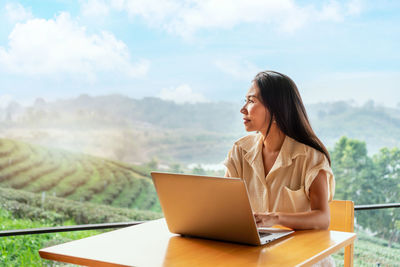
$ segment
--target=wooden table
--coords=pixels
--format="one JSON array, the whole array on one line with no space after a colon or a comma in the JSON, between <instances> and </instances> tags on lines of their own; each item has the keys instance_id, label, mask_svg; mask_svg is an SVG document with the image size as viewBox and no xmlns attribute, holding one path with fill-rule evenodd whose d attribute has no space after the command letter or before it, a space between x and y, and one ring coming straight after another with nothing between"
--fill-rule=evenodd
<instances>
[{"instance_id":1,"label":"wooden table","mask_svg":"<svg viewBox=\"0 0 400 267\"><path fill-rule=\"evenodd\" d=\"M44 259L53 260L82 265L98 266L223 266L308 266L315 263L354 241L356 237L355 233L321 230L296 231L295 233L263 246L252 246L195 238L182 237L169 232L164 219L160 219L141 224L58 245L39 250L40 256Z\"/></svg>"}]
</instances>

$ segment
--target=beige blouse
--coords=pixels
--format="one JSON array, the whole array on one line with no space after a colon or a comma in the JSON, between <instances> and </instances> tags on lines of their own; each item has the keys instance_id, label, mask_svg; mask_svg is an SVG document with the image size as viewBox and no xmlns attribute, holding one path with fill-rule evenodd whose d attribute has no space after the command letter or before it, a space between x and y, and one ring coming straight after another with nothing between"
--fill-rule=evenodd
<instances>
[{"instance_id":1,"label":"beige blouse","mask_svg":"<svg viewBox=\"0 0 400 267\"><path fill-rule=\"evenodd\" d=\"M263 139L261 134L255 134L246 136L236 141L229 153L224 163L230 177L236 177L244 179L247 187L252 208L254 212L301 212L310 210L309 191L310 186L320 170L324 170L327 176L328 183L329 201L333 199L335 188L335 182L333 174L328 161L325 155L315 149L286 136L278 156L274 164L269 173L265 177L262 155Z\"/></svg>"}]
</instances>

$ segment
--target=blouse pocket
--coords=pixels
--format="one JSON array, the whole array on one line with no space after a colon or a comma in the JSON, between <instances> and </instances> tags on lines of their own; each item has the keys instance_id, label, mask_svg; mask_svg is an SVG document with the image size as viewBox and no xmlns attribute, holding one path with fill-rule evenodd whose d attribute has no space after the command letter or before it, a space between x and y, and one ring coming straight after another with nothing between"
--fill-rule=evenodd
<instances>
[{"instance_id":1,"label":"blouse pocket","mask_svg":"<svg viewBox=\"0 0 400 267\"><path fill-rule=\"evenodd\" d=\"M304 186L301 186L299 190L294 191L285 186L284 189L284 200L283 207L284 211L289 212L300 212L309 211L310 209L310 203L305 193Z\"/></svg>"}]
</instances>

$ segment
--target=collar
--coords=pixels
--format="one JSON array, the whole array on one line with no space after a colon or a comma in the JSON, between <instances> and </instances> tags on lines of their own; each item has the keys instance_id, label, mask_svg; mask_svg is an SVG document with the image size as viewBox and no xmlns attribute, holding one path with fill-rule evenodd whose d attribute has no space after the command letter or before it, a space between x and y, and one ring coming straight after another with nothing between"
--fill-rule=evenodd
<instances>
[{"instance_id":1,"label":"collar","mask_svg":"<svg viewBox=\"0 0 400 267\"><path fill-rule=\"evenodd\" d=\"M295 158L302 155L306 155L307 147L306 145L295 140L288 136L286 136L280 151L277 159L274 165L276 165L279 167L283 167L290 166Z\"/></svg>"},{"instance_id":2,"label":"collar","mask_svg":"<svg viewBox=\"0 0 400 267\"><path fill-rule=\"evenodd\" d=\"M264 137L260 134L253 134L244 137L238 140L235 144L240 147L246 152L244 156L247 161L251 164L255 161L256 157L259 155L262 150L263 142L262 144L263 138Z\"/></svg>"},{"instance_id":3,"label":"collar","mask_svg":"<svg viewBox=\"0 0 400 267\"><path fill-rule=\"evenodd\" d=\"M262 156L263 141L263 137L261 133L253 135L249 135L245 137L238 140L235 144L240 147L246 152L244 157L253 168L257 175L265 178L264 171ZM299 142L293 139L286 135L285 138L277 158L270 172L282 167L290 166L295 158L301 155L306 155L306 145Z\"/></svg>"}]
</instances>

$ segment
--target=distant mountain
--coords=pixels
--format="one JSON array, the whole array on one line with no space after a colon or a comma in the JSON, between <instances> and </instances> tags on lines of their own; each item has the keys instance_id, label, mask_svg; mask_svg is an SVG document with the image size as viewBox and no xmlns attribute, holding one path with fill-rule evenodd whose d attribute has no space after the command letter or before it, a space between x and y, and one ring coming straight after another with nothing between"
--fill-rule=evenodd
<instances>
[{"instance_id":1,"label":"distant mountain","mask_svg":"<svg viewBox=\"0 0 400 267\"><path fill-rule=\"evenodd\" d=\"M162 128L169 129L195 129L216 132L236 131L240 126L240 120L239 107L230 103L210 103L188 104L177 104L171 101L165 101L158 98L146 98L139 100L118 95L114 95L91 97L87 95L81 95L78 98L48 102L42 99L37 99L31 107L25 108L25 112L21 113L16 107L16 103L7 108L9 114L8 118L14 118L8 121L14 125L18 125L23 122L26 125L41 127L43 126L74 127L78 124L82 127L110 127L137 126ZM12 116L12 110L18 110L18 116ZM3 122L8 120L4 117Z\"/></svg>"},{"instance_id":2,"label":"distant mountain","mask_svg":"<svg viewBox=\"0 0 400 267\"><path fill-rule=\"evenodd\" d=\"M400 109L394 109L376 105L370 101L361 106L355 106L345 102L321 103L307 106L312 125L316 132L327 145L327 146L332 147L339 137L344 136L360 140L365 141L367 145L369 153L375 154L381 147L400 147Z\"/></svg>"},{"instance_id":3,"label":"distant mountain","mask_svg":"<svg viewBox=\"0 0 400 267\"><path fill-rule=\"evenodd\" d=\"M49 102L43 99L37 99L31 107L23 107L17 103L12 103L0 112L0 136L18 139L24 141L94 154L131 162L144 162L156 157L160 162L171 163L217 163L222 161L236 139L246 134L243 128L240 110L240 104L224 102L214 103L180 104L155 98L134 99L119 95L96 96L82 95L76 98ZM400 109L392 109L376 105L370 101L361 106L356 106L349 102L315 103L306 107L310 120L315 131L325 144L330 148L342 135L365 141L371 154L383 147L400 146Z\"/></svg>"}]
</instances>

